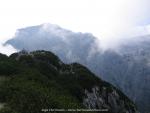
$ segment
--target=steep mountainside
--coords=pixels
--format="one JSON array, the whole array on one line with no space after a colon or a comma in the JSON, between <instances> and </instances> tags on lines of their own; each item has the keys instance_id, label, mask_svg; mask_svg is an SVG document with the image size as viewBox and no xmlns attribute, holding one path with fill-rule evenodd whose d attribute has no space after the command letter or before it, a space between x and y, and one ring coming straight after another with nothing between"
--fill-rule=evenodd
<instances>
[{"instance_id":1,"label":"steep mountainside","mask_svg":"<svg viewBox=\"0 0 150 113\"><path fill-rule=\"evenodd\" d=\"M106 113L138 113L135 106L132 101L127 98L122 92L114 87L110 84L98 78L85 67L79 64L75 63L69 64L65 64L56 56L50 52L46 51L35 51L29 53L25 51L20 51L22 52L12 54L10 57L1 54L0 57L0 113L43 113L47 109L82 109L97 109L106 110Z\"/></svg>"},{"instance_id":2,"label":"steep mountainside","mask_svg":"<svg viewBox=\"0 0 150 113\"><path fill-rule=\"evenodd\" d=\"M150 36L137 37L129 39L123 40L120 45L116 50L111 50L101 51L98 39L90 34L86 33L75 33L65 29L59 27L55 25L47 24L36 26L20 29L19 29L14 38L7 41L6 44L10 44L14 47L19 50L25 49L31 51L40 49L54 52L55 54L59 56L62 61L67 63L76 62L86 66L99 77L106 81L107 81L114 85L122 91L136 103L139 109L143 112L149 112L150 110L150 67L149 69L150 63Z\"/></svg>"}]
</instances>

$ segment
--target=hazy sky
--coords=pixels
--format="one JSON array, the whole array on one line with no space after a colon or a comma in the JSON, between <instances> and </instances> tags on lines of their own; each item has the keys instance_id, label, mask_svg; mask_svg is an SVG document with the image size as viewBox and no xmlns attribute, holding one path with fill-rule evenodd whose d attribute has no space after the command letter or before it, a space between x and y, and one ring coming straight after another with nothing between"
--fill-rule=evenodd
<instances>
[{"instance_id":1,"label":"hazy sky","mask_svg":"<svg viewBox=\"0 0 150 113\"><path fill-rule=\"evenodd\" d=\"M93 33L95 36L100 38L105 41L110 41L122 36L126 36L136 34L140 35L141 34L145 34L149 32L150 16L150 0L0 0L0 41L1 43L10 38L14 35L16 29L28 26L39 25L37 24L48 23L57 24L63 27L74 31L89 32ZM0 51L6 51L0 48Z\"/></svg>"}]
</instances>

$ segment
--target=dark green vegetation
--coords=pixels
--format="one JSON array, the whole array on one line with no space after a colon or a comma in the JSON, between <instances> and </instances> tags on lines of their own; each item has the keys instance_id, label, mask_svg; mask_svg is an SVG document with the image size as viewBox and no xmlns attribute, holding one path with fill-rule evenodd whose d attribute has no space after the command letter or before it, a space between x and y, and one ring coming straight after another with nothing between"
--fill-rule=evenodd
<instances>
[{"instance_id":1,"label":"dark green vegetation","mask_svg":"<svg viewBox=\"0 0 150 113\"><path fill-rule=\"evenodd\" d=\"M31 26L17 30L17 34L4 44L12 45L15 49L20 50L25 49L30 51L39 50L44 50L51 51L57 55L62 61L66 63L70 63L77 62L87 67L100 78L112 84L119 89L125 94L133 101L134 101L138 108L142 113L149 113L150 111L150 53L150 35L143 36L131 38L127 37L122 40L118 40L116 44L110 43L109 49L107 48L103 49L101 45L102 41L100 37L98 38L89 33L73 32L60 27L56 25L55 26L51 24L46 24L48 26L45 30L45 24L36 26ZM112 47L113 44L116 47Z\"/></svg>"},{"instance_id":2,"label":"dark green vegetation","mask_svg":"<svg viewBox=\"0 0 150 113\"><path fill-rule=\"evenodd\" d=\"M86 68L77 63L69 64L65 64L60 61L59 58L50 52L44 51L37 51L29 53L23 52L12 54L10 57L0 54L0 107L0 113L42 113L41 109L49 109L53 108L62 109L66 109L87 108L83 104L83 100L86 95L84 92L86 88L90 93L93 86L97 86L101 88L105 86L107 93L112 92L112 89L115 89L113 86L103 81L98 78ZM134 108L134 104L123 94L118 90L116 89L121 98L125 102L125 106Z\"/></svg>"}]
</instances>

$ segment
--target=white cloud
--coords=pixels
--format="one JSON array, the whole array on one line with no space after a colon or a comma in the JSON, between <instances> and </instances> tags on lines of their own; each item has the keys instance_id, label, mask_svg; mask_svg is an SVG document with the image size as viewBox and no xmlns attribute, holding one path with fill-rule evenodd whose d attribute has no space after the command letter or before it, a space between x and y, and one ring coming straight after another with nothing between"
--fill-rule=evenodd
<instances>
[{"instance_id":1,"label":"white cloud","mask_svg":"<svg viewBox=\"0 0 150 113\"><path fill-rule=\"evenodd\" d=\"M4 45L0 44L0 52L4 54L9 55L18 51L15 49L10 45L2 46Z\"/></svg>"},{"instance_id":2,"label":"white cloud","mask_svg":"<svg viewBox=\"0 0 150 113\"><path fill-rule=\"evenodd\" d=\"M63 27L74 31L89 32L93 33L95 36L100 38L106 42L109 41L117 39L117 38L123 34L124 36L124 31L128 29L133 28L136 26L142 25L144 23L148 23L148 18L150 21L149 16L150 18L149 12L150 6L149 8L150 1L148 0L1 0L0 3L0 42L12 37L12 34L15 33L15 30L23 27L35 25L47 22L57 24Z\"/></svg>"}]
</instances>

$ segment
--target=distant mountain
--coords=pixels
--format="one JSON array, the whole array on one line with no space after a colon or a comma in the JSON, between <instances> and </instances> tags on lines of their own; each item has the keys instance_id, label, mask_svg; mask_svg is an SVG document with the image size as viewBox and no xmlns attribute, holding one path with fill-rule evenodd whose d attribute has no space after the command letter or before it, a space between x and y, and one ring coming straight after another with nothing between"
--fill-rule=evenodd
<instances>
[{"instance_id":1,"label":"distant mountain","mask_svg":"<svg viewBox=\"0 0 150 113\"><path fill-rule=\"evenodd\" d=\"M81 32L75 33L74 32L64 29L63 29L56 25L50 24L43 24L43 25L28 27L29 28L19 29L14 38L15 39L12 39L7 41L6 44L10 44L15 48L19 49L20 50L25 49L30 51L37 50L46 50L51 51L58 55L63 61L67 61L71 62L78 61L83 61L82 59L86 58L83 56L89 56L89 51L93 50L94 52L97 45L96 43L98 40L92 34L86 33L79 33Z\"/></svg>"},{"instance_id":2,"label":"distant mountain","mask_svg":"<svg viewBox=\"0 0 150 113\"><path fill-rule=\"evenodd\" d=\"M98 39L91 34L87 33L75 33L71 31L58 27L60 26L49 24L43 24L43 25L28 27L23 29L19 29L15 36L4 44L10 44L15 48L20 50L25 49L29 51L42 49L43 50L52 51L61 58L61 60L67 63L76 62L80 63L86 66L99 77L106 81L110 82L121 90L136 103L141 112L150 112L150 83L148 82L150 79L150 70L149 68L150 62L149 58L150 54L150 36L137 37L123 40L120 42L120 46L114 50L109 49L104 51L100 48L100 44Z\"/></svg>"},{"instance_id":3,"label":"distant mountain","mask_svg":"<svg viewBox=\"0 0 150 113\"><path fill-rule=\"evenodd\" d=\"M23 50L22 52L12 54L10 57L8 57L2 54L0 56L0 113L40 113L44 112L48 109L76 109L74 110L81 109L95 109L104 110L108 113L139 113L136 108L133 102L128 98L119 90L110 84L98 78L85 67L77 63L68 64L64 64L57 56L50 52L46 51L41 51L27 52ZM98 113L101 111L96 111Z\"/></svg>"},{"instance_id":4,"label":"distant mountain","mask_svg":"<svg viewBox=\"0 0 150 113\"><path fill-rule=\"evenodd\" d=\"M102 53L103 52L98 53L89 60L87 67L97 74L97 75L101 75L101 78L111 83L117 87L125 93L130 98L135 102L142 113L146 113L150 111L150 62L150 36L145 36L141 37L137 37L129 39L123 40L123 42L119 42L122 44L119 47L114 50L106 50L106 51Z\"/></svg>"}]
</instances>

